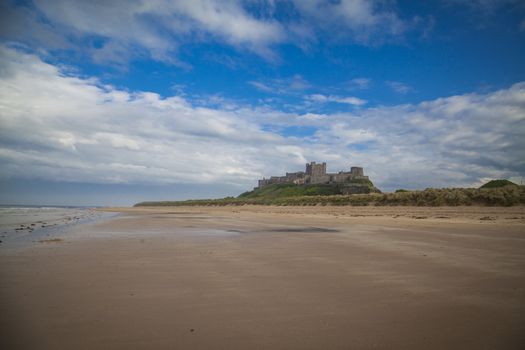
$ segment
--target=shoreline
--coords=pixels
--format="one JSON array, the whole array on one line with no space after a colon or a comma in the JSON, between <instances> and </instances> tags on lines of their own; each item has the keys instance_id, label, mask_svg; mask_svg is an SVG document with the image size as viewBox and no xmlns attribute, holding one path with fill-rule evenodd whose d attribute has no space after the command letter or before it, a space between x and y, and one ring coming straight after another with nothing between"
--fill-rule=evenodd
<instances>
[{"instance_id":1,"label":"shoreline","mask_svg":"<svg viewBox=\"0 0 525 350\"><path fill-rule=\"evenodd\" d=\"M0 216L0 254L8 250L25 248L35 243L57 242L61 241L60 236L66 235L77 227L102 222L118 215L118 213L114 213L99 211L89 207L84 208L80 207L53 207L49 206L45 207L39 206L30 207L26 206L20 207L13 207L5 206Z\"/></svg>"}]
</instances>

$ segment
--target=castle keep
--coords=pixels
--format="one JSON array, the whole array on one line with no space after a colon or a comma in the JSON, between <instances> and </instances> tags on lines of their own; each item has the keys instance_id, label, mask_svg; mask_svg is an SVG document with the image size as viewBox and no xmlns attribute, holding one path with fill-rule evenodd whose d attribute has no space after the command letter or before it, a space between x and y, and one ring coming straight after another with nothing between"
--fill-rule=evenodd
<instances>
[{"instance_id":1,"label":"castle keep","mask_svg":"<svg viewBox=\"0 0 525 350\"><path fill-rule=\"evenodd\" d=\"M284 176L273 176L268 179L264 178L258 181L258 189L268 185L273 184L293 183L294 184L318 184L345 183L350 182L353 180L369 180L368 176L365 176L362 167L351 167L350 172L327 173L326 163L317 164L316 162L308 163L304 172L302 171L298 172L288 173Z\"/></svg>"}]
</instances>

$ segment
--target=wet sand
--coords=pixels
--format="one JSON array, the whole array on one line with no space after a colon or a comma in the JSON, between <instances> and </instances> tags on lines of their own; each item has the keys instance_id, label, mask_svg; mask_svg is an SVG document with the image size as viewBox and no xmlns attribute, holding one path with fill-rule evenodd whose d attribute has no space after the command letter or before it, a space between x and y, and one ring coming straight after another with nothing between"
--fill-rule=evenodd
<instances>
[{"instance_id":1,"label":"wet sand","mask_svg":"<svg viewBox=\"0 0 525 350\"><path fill-rule=\"evenodd\" d=\"M23 249L0 251L0 348L5 349L432 349L523 349L525 345L525 207L501 208L309 207L266 207L246 206L218 208L195 207L120 209L121 217L94 225L80 225L54 242L35 243Z\"/></svg>"}]
</instances>

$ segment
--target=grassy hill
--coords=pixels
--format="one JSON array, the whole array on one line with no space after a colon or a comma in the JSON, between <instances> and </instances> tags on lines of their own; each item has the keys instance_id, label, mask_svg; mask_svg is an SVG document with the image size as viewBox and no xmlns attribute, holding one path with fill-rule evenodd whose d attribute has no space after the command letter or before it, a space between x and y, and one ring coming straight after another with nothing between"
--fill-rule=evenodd
<instances>
[{"instance_id":1,"label":"grassy hill","mask_svg":"<svg viewBox=\"0 0 525 350\"><path fill-rule=\"evenodd\" d=\"M341 194L340 190L341 189L335 186L323 185L303 185L303 186L292 184L272 184L264 187L255 189L252 191L245 192L237 197L246 199L251 198L271 198L294 197L301 196L324 195L332 195Z\"/></svg>"},{"instance_id":2,"label":"grassy hill","mask_svg":"<svg viewBox=\"0 0 525 350\"><path fill-rule=\"evenodd\" d=\"M350 192L361 193L380 192L373 184L370 180L353 180L352 182L337 184L310 184L306 185L284 184L276 184L268 185L262 188L258 188L241 194L238 198L246 199L255 198L270 198L268 199L283 198L305 196L320 196L339 195L346 194Z\"/></svg>"},{"instance_id":3,"label":"grassy hill","mask_svg":"<svg viewBox=\"0 0 525 350\"><path fill-rule=\"evenodd\" d=\"M492 180L486 183L479 188L483 189L496 188L501 188L507 186L518 186L518 185L508 180L504 179L500 179L496 180Z\"/></svg>"}]
</instances>

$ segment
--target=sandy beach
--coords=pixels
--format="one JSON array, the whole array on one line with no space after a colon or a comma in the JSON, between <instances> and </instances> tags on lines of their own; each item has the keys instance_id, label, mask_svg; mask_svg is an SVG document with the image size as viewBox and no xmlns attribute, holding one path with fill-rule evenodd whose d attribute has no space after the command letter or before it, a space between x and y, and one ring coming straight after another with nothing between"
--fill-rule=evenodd
<instances>
[{"instance_id":1,"label":"sandy beach","mask_svg":"<svg viewBox=\"0 0 525 350\"><path fill-rule=\"evenodd\" d=\"M121 214L115 218L94 224L77 225L54 241L33 243L21 249L0 249L0 348L7 349L523 349L525 345L525 207L458 207L273 207L244 206L226 207L107 208Z\"/></svg>"}]
</instances>

